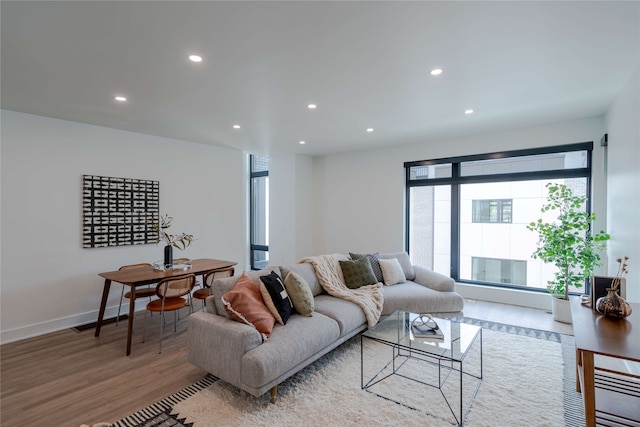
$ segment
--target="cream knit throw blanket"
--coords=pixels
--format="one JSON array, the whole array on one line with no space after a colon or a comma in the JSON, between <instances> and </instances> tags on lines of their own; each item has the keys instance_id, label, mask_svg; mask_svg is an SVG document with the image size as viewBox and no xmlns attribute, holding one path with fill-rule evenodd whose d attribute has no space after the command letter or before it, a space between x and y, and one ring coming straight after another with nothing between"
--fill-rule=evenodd
<instances>
[{"instance_id":1,"label":"cream knit throw blanket","mask_svg":"<svg viewBox=\"0 0 640 427\"><path fill-rule=\"evenodd\" d=\"M381 315L384 302L381 283L365 286L355 289L351 289L346 286L338 260L348 260L349 258L343 254L333 254L331 255L322 255L303 258L299 262L311 263L313 265L320 284L326 292L333 296L353 302L359 305L365 314L369 328L376 325Z\"/></svg>"}]
</instances>

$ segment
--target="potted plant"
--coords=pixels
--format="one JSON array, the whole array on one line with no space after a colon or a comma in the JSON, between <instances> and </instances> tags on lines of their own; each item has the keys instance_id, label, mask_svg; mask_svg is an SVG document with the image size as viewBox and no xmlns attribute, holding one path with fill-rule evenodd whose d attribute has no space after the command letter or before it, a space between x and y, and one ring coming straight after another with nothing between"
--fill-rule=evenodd
<instances>
[{"instance_id":1,"label":"potted plant","mask_svg":"<svg viewBox=\"0 0 640 427\"><path fill-rule=\"evenodd\" d=\"M592 274L595 267L600 265L600 253L604 248L605 242L611 237L603 230L592 236L591 225L596 218L595 212L590 214L585 211L586 197L574 195L571 189L564 184L548 183L546 187L548 192L547 203L541 208L542 212L557 212L557 216L553 222L546 222L541 219L530 223L527 228L532 231L537 232L539 236L538 247L532 255L533 259L539 259L546 263L553 263L557 269L554 275L554 279L547 282L547 289L552 296L552 305L554 320L571 324L571 315L569 305L569 292L571 288L580 289Z\"/></svg>"}]
</instances>

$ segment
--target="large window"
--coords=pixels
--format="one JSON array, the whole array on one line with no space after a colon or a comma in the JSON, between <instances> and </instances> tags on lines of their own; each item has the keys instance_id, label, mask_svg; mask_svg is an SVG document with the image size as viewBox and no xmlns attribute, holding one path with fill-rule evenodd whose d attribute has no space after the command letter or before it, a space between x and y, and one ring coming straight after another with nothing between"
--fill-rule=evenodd
<instances>
[{"instance_id":1,"label":"large window","mask_svg":"<svg viewBox=\"0 0 640 427\"><path fill-rule=\"evenodd\" d=\"M538 239L537 234L526 229L526 225L539 218L551 219L548 213L542 213L541 208L546 200L545 184L549 182L562 183L571 187L575 194L589 196L592 142L555 147L405 163L406 177L407 247L413 263L449 275L460 282L541 290L546 290L547 281L553 278L554 267L531 258Z\"/></svg>"},{"instance_id":2,"label":"large window","mask_svg":"<svg viewBox=\"0 0 640 427\"><path fill-rule=\"evenodd\" d=\"M250 251L251 269L258 270L264 268L269 265L269 256L268 252L269 236L269 158L264 156L250 155Z\"/></svg>"}]
</instances>

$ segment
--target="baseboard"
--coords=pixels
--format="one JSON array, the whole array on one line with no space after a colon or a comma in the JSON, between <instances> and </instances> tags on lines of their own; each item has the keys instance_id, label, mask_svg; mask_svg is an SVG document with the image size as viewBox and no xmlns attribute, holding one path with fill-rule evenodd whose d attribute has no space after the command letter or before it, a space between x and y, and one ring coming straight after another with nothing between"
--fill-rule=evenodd
<instances>
[{"instance_id":1,"label":"baseboard","mask_svg":"<svg viewBox=\"0 0 640 427\"><path fill-rule=\"evenodd\" d=\"M456 291L465 298L514 305L551 311L551 302L549 294L546 293L499 288L462 283L456 283Z\"/></svg>"},{"instance_id":2,"label":"baseboard","mask_svg":"<svg viewBox=\"0 0 640 427\"><path fill-rule=\"evenodd\" d=\"M5 330L0 332L0 344L4 344L22 340L66 329L69 329L97 321L98 313L99 310L78 314L45 322L30 325L10 330ZM106 308L104 319L117 316L118 306ZM136 304L136 311L144 310L146 305L145 301L141 301ZM128 305L123 304L121 314L128 314Z\"/></svg>"}]
</instances>

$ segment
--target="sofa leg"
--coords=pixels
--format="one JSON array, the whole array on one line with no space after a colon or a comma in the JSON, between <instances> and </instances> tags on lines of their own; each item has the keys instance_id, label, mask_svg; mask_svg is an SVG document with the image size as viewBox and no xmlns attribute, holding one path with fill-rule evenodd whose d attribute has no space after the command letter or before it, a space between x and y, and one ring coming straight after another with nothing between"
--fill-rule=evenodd
<instances>
[{"instance_id":1,"label":"sofa leg","mask_svg":"<svg viewBox=\"0 0 640 427\"><path fill-rule=\"evenodd\" d=\"M275 404L277 391L277 385L275 386L273 386L270 391L271 393L271 403L274 404Z\"/></svg>"}]
</instances>

